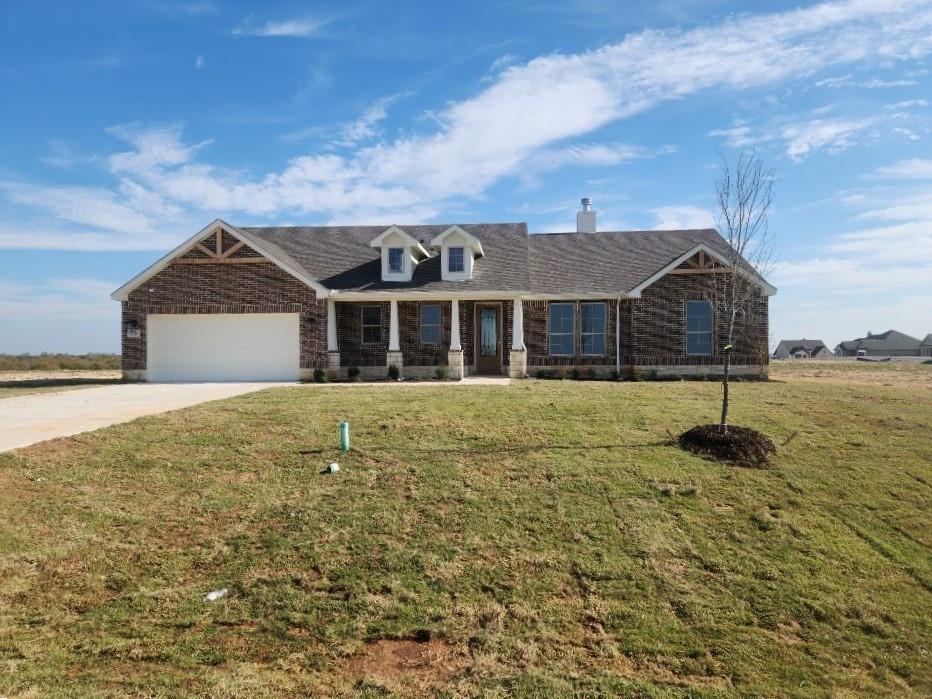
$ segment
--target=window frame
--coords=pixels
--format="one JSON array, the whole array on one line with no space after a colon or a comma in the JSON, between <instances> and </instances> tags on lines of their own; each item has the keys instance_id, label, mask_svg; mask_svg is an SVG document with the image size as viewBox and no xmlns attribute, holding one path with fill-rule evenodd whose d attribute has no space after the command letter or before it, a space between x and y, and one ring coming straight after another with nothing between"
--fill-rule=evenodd
<instances>
[{"instance_id":1,"label":"window frame","mask_svg":"<svg viewBox=\"0 0 932 699\"><path fill-rule=\"evenodd\" d=\"M603 301L587 301L583 302L579 302L579 356L596 357L606 357L608 348L607 328L608 318L608 304ZM603 311L602 316L602 327L601 332L585 332L583 322L583 306L602 306ZM582 351L584 347L583 338L584 335L598 335L600 334L602 338L602 351L594 353Z\"/></svg>"},{"instance_id":2,"label":"window frame","mask_svg":"<svg viewBox=\"0 0 932 699\"><path fill-rule=\"evenodd\" d=\"M466 273L465 250L465 246L449 246L447 249L447 272L454 274ZM459 256L460 269L453 269L453 252L454 250L458 251L460 258Z\"/></svg>"},{"instance_id":3,"label":"window frame","mask_svg":"<svg viewBox=\"0 0 932 699\"><path fill-rule=\"evenodd\" d=\"M557 357L571 357L576 356L576 303L572 302L549 302L547 310L547 330L548 356ZM552 337L554 334L552 324L552 318L551 309L558 306L565 306L570 308L571 316L571 328L569 332L561 332L556 334L562 336L569 335L571 339L571 351L568 353L557 353L553 352Z\"/></svg>"},{"instance_id":4,"label":"window frame","mask_svg":"<svg viewBox=\"0 0 932 699\"><path fill-rule=\"evenodd\" d=\"M714 309L711 301L707 299L687 299L685 303L684 316L684 350L687 357L710 357L714 355L714 347L713 338L715 326L714 317ZM689 330L690 304L704 304L709 310L708 316L709 326L708 330ZM690 335L708 335L708 352L690 352Z\"/></svg>"},{"instance_id":5,"label":"window frame","mask_svg":"<svg viewBox=\"0 0 932 699\"><path fill-rule=\"evenodd\" d=\"M365 304L360 307L360 341L362 345L371 346L378 346L382 344L382 322L383 310L381 305L371 304ZM377 324L369 323L367 324L365 320L365 310L373 308L378 310L379 318ZM367 341L365 336L366 328L374 328L378 329L379 336L377 341Z\"/></svg>"},{"instance_id":6,"label":"window frame","mask_svg":"<svg viewBox=\"0 0 932 699\"><path fill-rule=\"evenodd\" d=\"M438 346L442 343L443 316L441 304L420 304L419 309L418 341L421 345ZM429 308L437 308L437 318L436 323L431 323L425 324L424 319L424 311ZM424 339L423 331L425 327L437 327L437 337L436 341L429 341Z\"/></svg>"},{"instance_id":7,"label":"window frame","mask_svg":"<svg viewBox=\"0 0 932 699\"><path fill-rule=\"evenodd\" d=\"M405 247L392 246L387 249L387 258L388 274L405 274ZM392 254L395 250L400 252L400 267L397 269L393 269L392 264Z\"/></svg>"}]
</instances>

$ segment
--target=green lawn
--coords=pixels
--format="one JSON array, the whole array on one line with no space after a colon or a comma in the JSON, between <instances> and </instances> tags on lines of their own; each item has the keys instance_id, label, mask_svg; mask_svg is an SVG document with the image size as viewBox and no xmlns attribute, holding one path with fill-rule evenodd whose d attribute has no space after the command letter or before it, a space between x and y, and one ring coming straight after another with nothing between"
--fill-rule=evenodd
<instances>
[{"instance_id":1,"label":"green lawn","mask_svg":"<svg viewBox=\"0 0 932 699\"><path fill-rule=\"evenodd\" d=\"M0 455L0 696L310 696L585 697L930 696L932 687L932 392L926 387L784 377L780 381L734 385L734 422L761 429L780 443L798 431L769 470L738 469L706 461L671 446L667 435L715 418L716 383L519 382L509 387L298 387L263 391ZM343 457L335 451L340 419L351 421L354 450ZM228 597L208 604L205 593L227 587ZM333 458L341 462L339 474L319 474Z\"/></svg>"}]
</instances>

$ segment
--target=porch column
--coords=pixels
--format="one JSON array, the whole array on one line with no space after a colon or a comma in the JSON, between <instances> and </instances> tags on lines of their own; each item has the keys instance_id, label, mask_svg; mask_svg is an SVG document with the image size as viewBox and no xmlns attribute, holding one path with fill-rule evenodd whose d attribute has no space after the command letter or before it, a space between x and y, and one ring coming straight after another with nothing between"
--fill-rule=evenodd
<instances>
[{"instance_id":1,"label":"porch column","mask_svg":"<svg viewBox=\"0 0 932 699\"><path fill-rule=\"evenodd\" d=\"M331 374L339 374L340 366L340 355L338 346L337 327L335 305L334 299L327 299L327 346L328 368Z\"/></svg>"},{"instance_id":2,"label":"porch column","mask_svg":"<svg viewBox=\"0 0 932 699\"><path fill-rule=\"evenodd\" d=\"M403 366L403 356L400 347L400 336L398 312L398 301L394 299L390 301L390 313L389 344L387 354L387 367L395 366L399 369L399 377Z\"/></svg>"},{"instance_id":3,"label":"porch column","mask_svg":"<svg viewBox=\"0 0 932 699\"><path fill-rule=\"evenodd\" d=\"M461 380L464 376L464 358L460 338L460 328L458 300L454 299L451 302L451 321L450 342L448 354L448 370L450 378Z\"/></svg>"},{"instance_id":4,"label":"porch column","mask_svg":"<svg viewBox=\"0 0 932 699\"><path fill-rule=\"evenodd\" d=\"M524 378L526 374L527 364L526 350L523 338L523 303L521 298L515 298L513 302L512 325L512 344L510 353L509 368L509 376L512 378Z\"/></svg>"}]
</instances>

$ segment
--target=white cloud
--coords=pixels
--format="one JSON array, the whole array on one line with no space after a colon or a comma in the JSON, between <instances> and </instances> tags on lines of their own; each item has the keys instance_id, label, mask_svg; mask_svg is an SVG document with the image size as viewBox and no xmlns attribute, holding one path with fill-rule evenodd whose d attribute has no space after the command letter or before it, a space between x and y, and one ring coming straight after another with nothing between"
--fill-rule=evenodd
<instances>
[{"instance_id":1,"label":"white cloud","mask_svg":"<svg viewBox=\"0 0 932 699\"><path fill-rule=\"evenodd\" d=\"M277 21L270 20L259 26L252 26L246 21L233 30L234 36L277 37L300 38L312 38L318 36L321 30L329 21L310 18L296 18Z\"/></svg>"},{"instance_id":2,"label":"white cloud","mask_svg":"<svg viewBox=\"0 0 932 699\"><path fill-rule=\"evenodd\" d=\"M876 78L864 80L854 80L850 74L848 75L824 79L814 83L818 87L828 87L832 88L851 87L855 87L871 89L877 89L912 86L917 85L917 81L910 79L900 79L884 80Z\"/></svg>"},{"instance_id":3,"label":"white cloud","mask_svg":"<svg viewBox=\"0 0 932 699\"><path fill-rule=\"evenodd\" d=\"M877 177L897 179L932 179L932 159L912 158L899 161L893 164L881 167L876 169L872 176Z\"/></svg>"},{"instance_id":4,"label":"white cloud","mask_svg":"<svg viewBox=\"0 0 932 699\"><path fill-rule=\"evenodd\" d=\"M66 278L47 280L43 282L25 284L8 280L0 279L0 320L43 318L50 321L82 319L86 320L113 319L119 312L118 304L114 304L109 295L118 285L111 282L97 279Z\"/></svg>"},{"instance_id":5,"label":"white cloud","mask_svg":"<svg viewBox=\"0 0 932 699\"><path fill-rule=\"evenodd\" d=\"M255 175L197 161L199 145L182 142L178 128L119 127L112 134L129 142L133 149L110 157L110 167L117 180L109 196L95 189L83 192L99 210L93 217L76 215L51 188L42 188L43 197L32 196L31 202L40 212L120 232L149 221L150 212L133 208L147 197L176 218L242 214L349 222L429 219L450 208L453 199L477 197L503 178L521 175L536 156L560 151L559 143L585 136L609 123L707 89L732 91L809 78L822 70L857 64L917 60L932 51L932 2L850 0L768 15L741 16L687 30L644 31L598 49L576 54L553 54L504 68L479 94L444 108L425 131L370 145L355 144L346 155L311 153L292 158L281 170ZM816 148L841 148L850 142L861 123L816 116L825 122L809 129L780 124L790 157L803 157ZM240 33L267 36L305 36L315 34L323 23L310 19L242 26ZM592 150L575 154L590 162L621 157L621 153ZM63 196L83 191L71 187Z\"/></svg>"},{"instance_id":6,"label":"white cloud","mask_svg":"<svg viewBox=\"0 0 932 699\"><path fill-rule=\"evenodd\" d=\"M655 208L650 211L655 217L654 228L666 230L709 228L714 227L714 219L710 210L689 205L676 205Z\"/></svg>"},{"instance_id":7,"label":"white cloud","mask_svg":"<svg viewBox=\"0 0 932 699\"><path fill-rule=\"evenodd\" d=\"M786 155L794 161L799 162L817 150L824 149L831 153L836 153L851 146L856 135L876 123L878 118L849 119L820 116L830 110L830 106L812 111L808 116L789 120L784 117L773 119L755 131L742 120L736 120L731 128L711 130L708 135L715 137L724 137L732 148L740 149L761 144L778 142L783 144Z\"/></svg>"},{"instance_id":8,"label":"white cloud","mask_svg":"<svg viewBox=\"0 0 932 699\"><path fill-rule=\"evenodd\" d=\"M789 124L782 128L780 135L786 143L786 154L794 161L802 160L814 150L826 148L831 152L837 152L851 146L854 135L872 125L876 121L872 119L814 119L812 120Z\"/></svg>"},{"instance_id":9,"label":"white cloud","mask_svg":"<svg viewBox=\"0 0 932 699\"><path fill-rule=\"evenodd\" d=\"M202 55L198 55L195 60L194 67L198 70L204 67L205 63L205 59Z\"/></svg>"}]
</instances>

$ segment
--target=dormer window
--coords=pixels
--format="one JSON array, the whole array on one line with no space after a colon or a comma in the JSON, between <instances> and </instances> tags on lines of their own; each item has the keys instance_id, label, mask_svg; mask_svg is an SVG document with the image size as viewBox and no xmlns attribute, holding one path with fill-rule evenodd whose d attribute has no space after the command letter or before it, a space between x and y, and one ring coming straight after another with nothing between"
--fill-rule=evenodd
<instances>
[{"instance_id":1,"label":"dormer window","mask_svg":"<svg viewBox=\"0 0 932 699\"><path fill-rule=\"evenodd\" d=\"M381 249L381 277L383 281L392 282L411 282L416 265L422 260L429 257L428 253L423 244L414 238L398 226L393 225L369 243L371 247Z\"/></svg>"},{"instance_id":2,"label":"dormer window","mask_svg":"<svg viewBox=\"0 0 932 699\"><path fill-rule=\"evenodd\" d=\"M388 249L388 260L389 272L395 274L402 274L404 271L404 248L398 247L393 247Z\"/></svg>"},{"instance_id":3,"label":"dormer window","mask_svg":"<svg viewBox=\"0 0 932 699\"><path fill-rule=\"evenodd\" d=\"M459 225L453 225L444 230L431 241L431 245L440 247L441 255L441 276L444 281L466 281L472 279L475 265L477 259L483 257L484 253L481 243L476 237Z\"/></svg>"},{"instance_id":4,"label":"dormer window","mask_svg":"<svg viewBox=\"0 0 932 699\"><path fill-rule=\"evenodd\" d=\"M465 271L464 264L464 247L448 247L448 271L452 273L461 273Z\"/></svg>"}]
</instances>

